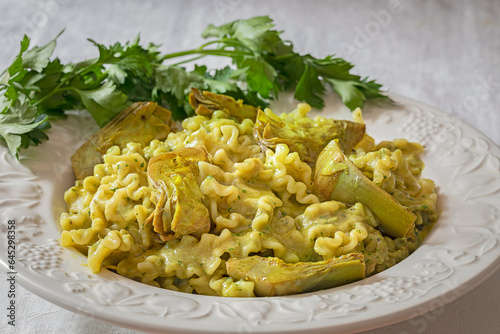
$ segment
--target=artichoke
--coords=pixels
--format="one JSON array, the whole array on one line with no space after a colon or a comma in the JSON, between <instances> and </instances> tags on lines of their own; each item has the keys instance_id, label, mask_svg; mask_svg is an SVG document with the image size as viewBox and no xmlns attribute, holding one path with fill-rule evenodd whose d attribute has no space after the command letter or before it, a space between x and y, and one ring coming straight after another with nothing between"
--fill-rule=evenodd
<instances>
[{"instance_id":1,"label":"artichoke","mask_svg":"<svg viewBox=\"0 0 500 334\"><path fill-rule=\"evenodd\" d=\"M363 139L365 132L365 124L343 120L325 119L315 120L308 118L290 121L282 118L273 113L269 108L264 111L259 110L254 128L254 137L264 153L268 149L273 149L279 144L287 144L290 150L299 154L301 160L310 164L314 164L319 154L326 145L333 139L338 139L345 151L351 151L357 143Z\"/></svg>"},{"instance_id":2,"label":"artichoke","mask_svg":"<svg viewBox=\"0 0 500 334\"><path fill-rule=\"evenodd\" d=\"M195 88L191 88L191 92L189 96L189 100L190 104L197 114L203 116L211 116L214 111L222 110L239 121L241 121L246 118L251 119L255 121L258 109L254 106L243 104L242 100L236 100L230 96L212 93L207 91L202 92Z\"/></svg>"},{"instance_id":3,"label":"artichoke","mask_svg":"<svg viewBox=\"0 0 500 334\"><path fill-rule=\"evenodd\" d=\"M338 141L332 140L323 150L319 156L316 164L314 176L314 192L322 201L327 200L336 200L351 205L359 202L370 209L373 214L377 217L382 231L385 234L395 238L400 237L411 237L414 232L414 224L416 217L408 208L403 206L392 197L389 193L378 187L359 170L345 155L342 150Z\"/></svg>"},{"instance_id":4,"label":"artichoke","mask_svg":"<svg viewBox=\"0 0 500 334\"><path fill-rule=\"evenodd\" d=\"M233 279L250 281L254 282L254 291L257 296L275 296L288 295L314 291L330 288L350 283L365 278L365 268L363 255L359 253L352 253L343 256L322 261L310 262L286 263L280 259L275 257L267 257L255 256L240 258L230 258L226 263L226 268L228 273Z\"/></svg>"},{"instance_id":5,"label":"artichoke","mask_svg":"<svg viewBox=\"0 0 500 334\"><path fill-rule=\"evenodd\" d=\"M147 170L149 186L154 189L152 193L153 200L156 204L156 208L148 218L146 223L152 222L154 229L164 242L176 237L190 234L199 235L210 231L209 211L203 203L203 196L197 182L199 171L197 163L201 161L208 161L207 152L201 148L184 148L156 156L150 159Z\"/></svg>"},{"instance_id":6,"label":"artichoke","mask_svg":"<svg viewBox=\"0 0 500 334\"><path fill-rule=\"evenodd\" d=\"M110 147L117 145L122 149L130 142L134 142L139 143L143 146L148 145L153 139L164 140L174 127L170 112L153 102L139 102L133 104L119 114L104 127L85 142L73 155L71 159L76 178L81 179L93 174L93 169L95 165L103 162L103 156Z\"/></svg>"}]
</instances>

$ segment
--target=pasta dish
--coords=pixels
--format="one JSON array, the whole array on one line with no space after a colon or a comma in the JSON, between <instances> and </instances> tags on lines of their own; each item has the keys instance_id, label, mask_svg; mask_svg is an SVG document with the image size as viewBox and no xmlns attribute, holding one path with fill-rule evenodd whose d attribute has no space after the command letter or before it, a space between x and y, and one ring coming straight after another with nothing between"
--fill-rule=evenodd
<instances>
[{"instance_id":1,"label":"pasta dish","mask_svg":"<svg viewBox=\"0 0 500 334\"><path fill-rule=\"evenodd\" d=\"M308 117L310 107L302 102L290 113L278 114L269 109L262 110L225 96L193 89L189 100L197 115L182 121L182 129L176 129L169 112L153 103L134 104L95 135L76 152L72 159L77 180L64 196L68 209L60 218L62 245L75 248L88 256L88 267L95 273L106 268L128 278L166 289L197 294L237 297L271 296L295 294L333 287L359 280L393 266L407 257L418 247L437 219L435 183L420 176L425 165L420 157L424 149L420 144L401 139L377 143L367 134L360 110L354 112L352 121Z\"/></svg>"}]
</instances>

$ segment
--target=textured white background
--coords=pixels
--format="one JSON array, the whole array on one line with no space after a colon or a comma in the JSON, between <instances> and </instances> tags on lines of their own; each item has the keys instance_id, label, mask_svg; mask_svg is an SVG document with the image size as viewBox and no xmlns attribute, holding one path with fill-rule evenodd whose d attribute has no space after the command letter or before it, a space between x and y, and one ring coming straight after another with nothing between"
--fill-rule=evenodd
<instances>
[{"instance_id":1,"label":"textured white background","mask_svg":"<svg viewBox=\"0 0 500 334\"><path fill-rule=\"evenodd\" d=\"M377 79L388 90L435 106L467 122L500 145L500 114L497 109L500 103L500 0L467 1L463 0L422 1L412 0L314 1L267 0L263 1L223 0L209 1L140 1L0 0L0 11L3 15L0 24L0 68L5 69L18 51L19 42L25 32L30 36L34 45L48 42L64 28L64 33L59 39L56 54L64 61L76 61L95 56L95 49L85 39L90 38L103 43L124 42L133 38L140 32L142 41L162 44L162 52L180 51L201 45L201 31L210 23L219 24L256 15L270 15L285 38L293 41L297 50L319 57L334 53L354 63L355 73ZM500 333L500 272L497 272L478 288L444 307L407 321L366 332L370 334L443 333ZM137 333L130 330L112 326L70 312L49 303L18 286L17 291L17 327L7 326L6 311L0 311L0 333ZM0 279L0 310L6 310L7 292L6 276L2 271Z\"/></svg>"}]
</instances>

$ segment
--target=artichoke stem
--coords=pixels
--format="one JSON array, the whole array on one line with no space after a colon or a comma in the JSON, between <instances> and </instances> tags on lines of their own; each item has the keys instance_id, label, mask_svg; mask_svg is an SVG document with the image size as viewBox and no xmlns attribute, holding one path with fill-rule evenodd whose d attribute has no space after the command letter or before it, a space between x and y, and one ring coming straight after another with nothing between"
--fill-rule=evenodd
<instances>
[{"instance_id":1,"label":"artichoke stem","mask_svg":"<svg viewBox=\"0 0 500 334\"><path fill-rule=\"evenodd\" d=\"M336 200L351 205L356 203L360 203L367 207L378 219L382 232L391 237L411 237L414 232L414 224L416 217L408 208L403 206L392 197L389 193L378 187L359 170L344 154L338 142L333 139L320 154L317 161L314 179L314 185L318 196L324 200Z\"/></svg>"}]
</instances>

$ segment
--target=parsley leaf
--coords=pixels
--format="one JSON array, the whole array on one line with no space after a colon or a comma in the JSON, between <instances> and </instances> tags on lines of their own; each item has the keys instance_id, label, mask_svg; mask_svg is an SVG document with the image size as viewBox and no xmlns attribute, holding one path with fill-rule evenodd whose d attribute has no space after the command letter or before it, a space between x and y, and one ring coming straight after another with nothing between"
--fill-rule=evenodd
<instances>
[{"instance_id":1,"label":"parsley leaf","mask_svg":"<svg viewBox=\"0 0 500 334\"><path fill-rule=\"evenodd\" d=\"M107 81L101 86L94 90L84 90L76 89L74 90L79 96L83 105L93 117L97 124L102 127L110 121L121 111L126 108L129 104L127 101L127 96L120 91L116 89L116 87L112 81Z\"/></svg>"},{"instance_id":2,"label":"parsley leaf","mask_svg":"<svg viewBox=\"0 0 500 334\"><path fill-rule=\"evenodd\" d=\"M46 139L46 135L41 130L40 126L47 120L47 116L43 115L37 116L37 112L36 107L32 106L24 95L20 95L13 105L8 107L0 113L0 134L6 143L12 155L18 156L18 151L20 147L27 147L31 144L38 145L42 139Z\"/></svg>"}]
</instances>

